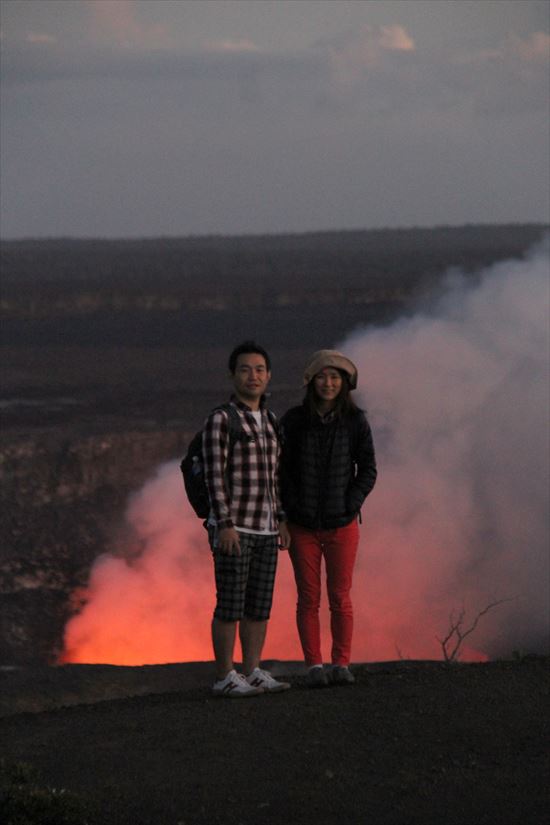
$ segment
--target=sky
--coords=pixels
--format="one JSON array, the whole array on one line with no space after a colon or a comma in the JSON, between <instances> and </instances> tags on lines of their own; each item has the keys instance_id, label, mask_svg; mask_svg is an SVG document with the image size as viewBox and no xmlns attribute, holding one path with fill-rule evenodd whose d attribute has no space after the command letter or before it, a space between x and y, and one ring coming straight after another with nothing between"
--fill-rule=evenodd
<instances>
[{"instance_id":1,"label":"sky","mask_svg":"<svg viewBox=\"0 0 550 825\"><path fill-rule=\"evenodd\" d=\"M0 230L3 238L42 237L134 237L266 233L512 222L550 221L550 4L535 0L132 0L1 0L2 93L0 115Z\"/></svg>"}]
</instances>

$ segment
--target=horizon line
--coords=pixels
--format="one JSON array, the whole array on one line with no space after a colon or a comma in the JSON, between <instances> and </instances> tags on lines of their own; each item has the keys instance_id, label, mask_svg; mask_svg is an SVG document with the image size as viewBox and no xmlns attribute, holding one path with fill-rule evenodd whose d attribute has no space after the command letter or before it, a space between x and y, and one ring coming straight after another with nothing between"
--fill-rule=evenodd
<instances>
[{"instance_id":1,"label":"horizon line","mask_svg":"<svg viewBox=\"0 0 550 825\"><path fill-rule=\"evenodd\" d=\"M130 235L115 235L111 236L101 235L27 235L6 237L0 236L0 243L79 242L132 242L169 240L254 239L284 237L301 237L321 235L380 233L468 229L475 228L500 228L513 227L520 228L531 227L550 228L550 218L549 220L492 222L488 221L457 223L444 223L429 225L410 225L324 229L245 232L236 233L214 232L178 234Z\"/></svg>"}]
</instances>

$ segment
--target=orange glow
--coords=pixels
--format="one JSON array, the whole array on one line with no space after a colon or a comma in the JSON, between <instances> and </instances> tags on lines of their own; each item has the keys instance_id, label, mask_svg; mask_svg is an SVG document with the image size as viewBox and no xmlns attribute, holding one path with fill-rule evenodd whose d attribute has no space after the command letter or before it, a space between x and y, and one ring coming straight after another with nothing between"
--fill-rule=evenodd
<instances>
[{"instance_id":1,"label":"orange glow","mask_svg":"<svg viewBox=\"0 0 550 825\"><path fill-rule=\"evenodd\" d=\"M212 660L210 625L215 598L212 562L205 529L187 506L177 464L168 464L161 468L158 475L130 503L127 520L145 548L139 558L129 561L121 557L105 556L97 560L92 572L82 611L66 626L63 662L135 665ZM441 605L427 605L425 595L428 583L421 575L417 564L403 562L410 554L401 547L399 567L396 561L397 547L392 554L376 543L389 537L382 531L371 531L363 525L361 543L352 594L355 611L353 661L381 661L399 659L442 659L442 651L436 636L446 634L451 605L445 599ZM302 655L295 626L296 591L290 561L286 552L281 551L272 615L263 655L265 659L302 660ZM323 593L322 612L323 653L326 661L330 660L329 610ZM473 661L486 659L484 654L465 647L460 658ZM432 564L431 575L439 575ZM238 642L235 657L240 660ZM385 556L383 563L376 557Z\"/></svg>"}]
</instances>

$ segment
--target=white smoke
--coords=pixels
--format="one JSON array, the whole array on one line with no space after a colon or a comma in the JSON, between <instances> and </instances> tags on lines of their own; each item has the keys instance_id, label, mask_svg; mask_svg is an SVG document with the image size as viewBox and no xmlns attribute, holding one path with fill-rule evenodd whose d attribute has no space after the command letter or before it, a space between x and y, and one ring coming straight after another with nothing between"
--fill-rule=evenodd
<instances>
[{"instance_id":1,"label":"white smoke","mask_svg":"<svg viewBox=\"0 0 550 825\"><path fill-rule=\"evenodd\" d=\"M396 643L405 655L416 655L418 638L444 634L451 609L465 607L469 619L497 599L512 598L483 618L471 641L490 655L509 654L514 650L540 650L548 644L549 570L548 502L549 498L549 260L547 239L522 261L506 261L487 269L476 287L455 274L447 292L434 312L398 322L385 329L355 333L340 346L358 364L360 376L359 396L368 409L378 446L379 482L365 508L364 542L361 574L367 634L386 636L390 627L378 628L379 617L391 624Z\"/></svg>"},{"instance_id":2,"label":"white smoke","mask_svg":"<svg viewBox=\"0 0 550 825\"><path fill-rule=\"evenodd\" d=\"M509 598L485 615L462 649L465 658L477 658L476 650L492 656L546 649L548 633L549 372L549 261L547 240L523 260L502 262L484 271L475 285L455 273L436 309L381 329L358 330L338 346L359 365L359 400L368 410L377 449L379 481L363 509L360 548L353 591L355 615L354 661L442 657L440 638L448 631L450 611L465 608L467 626L488 603ZM91 573L87 604L66 629L66 660L133 664L211 659L209 627L215 597L211 560L204 530L186 502L177 461L161 467L156 475L130 503L127 520L142 549L132 561L111 557L100 558ZM295 588L288 557L282 553L265 657L301 659L294 622ZM329 654L326 600L323 607L324 653Z\"/></svg>"}]
</instances>

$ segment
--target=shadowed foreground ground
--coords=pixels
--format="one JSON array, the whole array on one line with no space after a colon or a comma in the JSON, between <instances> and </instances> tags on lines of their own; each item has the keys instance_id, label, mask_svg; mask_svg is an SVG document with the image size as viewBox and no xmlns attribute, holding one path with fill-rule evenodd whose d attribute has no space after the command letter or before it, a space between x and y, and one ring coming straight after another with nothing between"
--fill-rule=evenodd
<instances>
[{"instance_id":1,"label":"shadowed foreground ground","mask_svg":"<svg viewBox=\"0 0 550 825\"><path fill-rule=\"evenodd\" d=\"M35 822L142 825L284 823L398 825L540 825L548 821L548 658L529 658L519 661L445 667L442 663L406 662L356 666L357 685L313 691L305 687L301 670L293 663L274 663L273 672L288 672L294 688L283 694L239 700L213 699L208 688L213 666L205 663L137 668L83 666L0 672L4 718L0 721L4 775L0 815L11 825L32 822L16 814L22 768L6 792L6 776L16 763L29 763L39 771L41 787L75 793L79 813Z\"/></svg>"}]
</instances>

